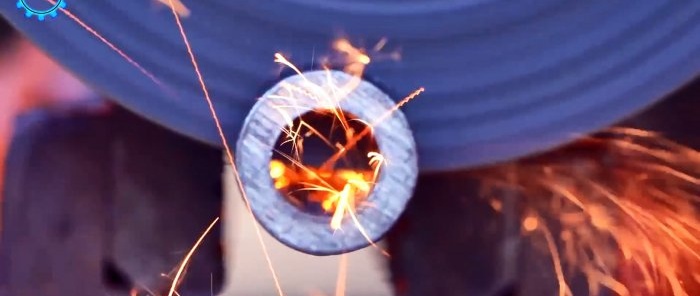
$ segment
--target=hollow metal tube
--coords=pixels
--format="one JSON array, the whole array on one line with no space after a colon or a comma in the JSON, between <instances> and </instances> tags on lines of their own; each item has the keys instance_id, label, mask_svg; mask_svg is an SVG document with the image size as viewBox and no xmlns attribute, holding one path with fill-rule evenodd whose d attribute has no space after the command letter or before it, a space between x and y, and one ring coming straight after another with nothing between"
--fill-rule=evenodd
<instances>
[{"instance_id":1,"label":"hollow metal tube","mask_svg":"<svg viewBox=\"0 0 700 296\"><path fill-rule=\"evenodd\" d=\"M309 111L329 108L327 100L319 100L319 95L336 93L343 90L340 86L352 84L352 89L336 102L342 111L350 113L357 118L373 124L373 134L380 150L386 161L379 174L377 181L367 199L368 206L358 207L356 214L362 229L371 241L379 240L396 221L412 195L418 173L416 148L412 133L404 116L399 110L391 111L395 104L384 92L368 82L339 71L312 71L284 79L269 89L258 101L247 116L236 146L237 156L236 161L243 187L257 221L274 237L285 245L305 253L316 255L331 255L349 252L368 246L370 242L349 216L344 219L338 232L329 227L331 217L309 214L288 202L275 187L269 173L269 166L277 139L288 123L276 107L283 105L296 107L286 109L288 115L293 119Z\"/></svg>"}]
</instances>

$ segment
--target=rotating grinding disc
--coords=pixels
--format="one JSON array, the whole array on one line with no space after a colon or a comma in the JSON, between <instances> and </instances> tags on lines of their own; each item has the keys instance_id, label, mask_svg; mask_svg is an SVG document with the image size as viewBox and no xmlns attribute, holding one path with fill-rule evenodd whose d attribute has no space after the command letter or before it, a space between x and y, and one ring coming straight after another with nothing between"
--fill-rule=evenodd
<instances>
[{"instance_id":1,"label":"rotating grinding disc","mask_svg":"<svg viewBox=\"0 0 700 296\"><path fill-rule=\"evenodd\" d=\"M333 56L332 41L343 36L357 46L370 49L382 39L388 40L384 49L401 52L400 61L374 59L365 74L395 100L422 86L427 92L403 109L416 138L420 170L449 170L501 161L560 145L578 135L599 129L641 110L693 78L700 70L700 1L607 1L508 1L290 0L196 1L182 0L190 15L182 19L225 131L235 139L249 110L267 87L279 80L279 67L272 62L273 53L282 52L303 69L318 69L318 61ZM69 2L66 9L156 76L171 92L164 91L63 11L54 19L42 22L26 18L13 1L0 2L0 12L44 50L81 77L123 105L170 128L213 145L221 145L171 11L156 1L121 1L93 0Z\"/></svg>"}]
</instances>

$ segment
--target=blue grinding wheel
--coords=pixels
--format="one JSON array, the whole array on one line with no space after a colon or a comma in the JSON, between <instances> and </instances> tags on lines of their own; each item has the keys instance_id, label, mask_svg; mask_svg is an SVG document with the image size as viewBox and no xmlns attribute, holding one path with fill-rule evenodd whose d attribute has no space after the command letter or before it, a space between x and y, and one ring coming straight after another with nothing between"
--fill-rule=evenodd
<instances>
[{"instance_id":1,"label":"blue grinding wheel","mask_svg":"<svg viewBox=\"0 0 700 296\"><path fill-rule=\"evenodd\" d=\"M428 91L403 109L416 138L420 170L448 170L492 163L555 147L582 133L594 131L630 116L692 79L700 70L700 1L569 1L542 0L532 1L453 1L241 0L183 1L192 14L183 20L226 132L234 139L243 124L245 116L266 87L279 80L279 66L272 62L273 52L285 52L297 65L314 68L313 62L331 54L331 40L344 35L354 44L369 47L386 36L389 48L401 49L402 60L371 63L366 74L396 100L422 85ZM14 1L0 2L0 12L53 57L123 105L167 127L213 145L221 145L171 12L153 1L119 1L93 0L71 3L70 11L144 66L174 91L168 94L64 14L47 23L27 19L16 9Z\"/></svg>"}]
</instances>

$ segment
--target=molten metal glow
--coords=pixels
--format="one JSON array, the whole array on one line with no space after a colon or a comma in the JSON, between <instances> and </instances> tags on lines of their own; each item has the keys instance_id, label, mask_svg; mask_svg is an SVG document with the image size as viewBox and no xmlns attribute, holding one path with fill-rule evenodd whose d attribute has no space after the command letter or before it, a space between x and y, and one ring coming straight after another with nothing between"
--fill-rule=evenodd
<instances>
[{"instance_id":1,"label":"molten metal glow","mask_svg":"<svg viewBox=\"0 0 700 296\"><path fill-rule=\"evenodd\" d=\"M508 189L517 191L527 205L529 213L522 223L525 234L534 240L544 238L548 247L546 251L551 254L560 289L559 296L572 295L565 278L579 272L587 277L591 295L598 295L604 288L620 295L660 295L689 296L700 295L700 171L700 152L665 139L651 132L618 128L582 140L570 146L544 155L495 168L480 171L489 189ZM558 229L553 234L550 229Z\"/></svg>"},{"instance_id":2,"label":"molten metal glow","mask_svg":"<svg viewBox=\"0 0 700 296\"><path fill-rule=\"evenodd\" d=\"M293 203L300 204L300 199L293 196L296 192L304 191L307 201L318 203L325 212L332 215L331 226L332 230L340 230L342 221L348 210L355 209L356 205L364 201L369 194L374 180L379 171L381 163L374 162L375 171L360 171L340 169L332 171L324 171L308 166L300 169L298 161L289 166L278 160L273 160L270 164L270 174L276 188L288 195Z\"/></svg>"}]
</instances>

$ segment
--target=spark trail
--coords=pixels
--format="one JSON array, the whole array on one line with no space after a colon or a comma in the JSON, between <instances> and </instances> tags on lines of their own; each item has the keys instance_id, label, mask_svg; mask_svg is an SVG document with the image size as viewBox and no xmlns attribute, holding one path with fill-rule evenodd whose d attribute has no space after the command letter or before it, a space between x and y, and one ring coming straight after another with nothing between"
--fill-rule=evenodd
<instances>
[{"instance_id":1,"label":"spark trail","mask_svg":"<svg viewBox=\"0 0 700 296\"><path fill-rule=\"evenodd\" d=\"M72 12L65 8L59 8L64 14L74 21L88 32L94 36L124 59L152 81L157 85L163 90L167 91L169 93L173 93L164 84L149 71L142 66L118 47L104 37L94 29L72 13ZM45 0L53 5L56 3L54 0Z\"/></svg>"},{"instance_id":2,"label":"spark trail","mask_svg":"<svg viewBox=\"0 0 700 296\"><path fill-rule=\"evenodd\" d=\"M184 271L192 256L201 243L211 230L216 224L219 220L218 216L207 228L203 233L198 239L193 246L188 252L180 265L172 282L171 286L169 290L168 296L173 296L176 292L176 288L181 281L181 277Z\"/></svg>"},{"instance_id":3,"label":"spark trail","mask_svg":"<svg viewBox=\"0 0 700 296\"><path fill-rule=\"evenodd\" d=\"M339 229L338 222L343 216L348 215L352 218L357 227L373 246L379 249L387 257L388 253L379 247L367 236L354 213L355 207L355 199L350 197L358 191L367 191L367 185L371 185L375 181L380 168L386 161L379 152L371 151L368 155L369 159L369 164L373 169L373 175L370 182L363 179L349 180L343 190L330 189L336 200L333 206L335 219L334 228ZM180 17L186 15L174 0L161 0L168 4L174 17L189 56L196 75L225 150L227 158L230 164L239 187L241 187L241 181L236 168L232 151L230 148L193 51ZM330 97L343 98L361 82L361 77L367 64L372 60L363 50L354 47L347 39L337 39L333 47L339 52L345 55L346 64L345 71L356 78L345 85L332 87ZM61 9L68 17L107 46L166 92L175 95L158 78L98 32L67 9ZM371 134L373 125L382 120L370 123L363 122L367 127L360 134L356 134L348 128L348 120L338 104L339 100L335 100L335 105L329 108L337 117L350 140L345 146L336 145L340 155L333 156L338 160L342 158L344 153L350 150L361 138ZM266 246L263 241L260 226L255 224L256 233L266 259L268 267L273 277L278 294L283 295L281 287ZM384 118L421 93L423 89L421 88L398 103L393 109L382 116ZM301 72L281 55L276 55L276 62L284 64L303 76ZM383 39L374 47L375 52L381 50L387 43L387 39ZM289 134L292 139L299 139L301 125L294 134L290 127ZM247 196L242 192L247 211L252 215L252 211ZM401 58L399 53L395 52L388 56L393 59ZM179 275L173 282L173 288L180 280ZM306 125L308 129L313 131L314 127ZM326 185L324 190L328 190L330 186ZM54 0L45 0L53 4ZM317 131L317 136L322 136ZM171 289L171 294L176 292Z\"/></svg>"},{"instance_id":4,"label":"spark trail","mask_svg":"<svg viewBox=\"0 0 700 296\"><path fill-rule=\"evenodd\" d=\"M592 136L586 137L571 145L543 155L479 171L489 194L496 193L490 189L515 190L531 215L523 221L526 236L535 242L538 236L529 235L538 229L545 234L550 253L556 265L563 264L566 268L556 268L561 295L571 295L563 271L569 276L581 274L587 278L590 295L598 295L605 289L620 295L694 296L700 294L700 198L700 152L670 141L654 133L637 129L615 128ZM548 234L547 223L558 232ZM531 223L534 215L539 223ZM518 176L508 179L508 175Z\"/></svg>"},{"instance_id":5,"label":"spark trail","mask_svg":"<svg viewBox=\"0 0 700 296\"><path fill-rule=\"evenodd\" d=\"M210 96L197 62L178 13L172 0L168 0L173 15L188 52L192 64L197 76L205 98L214 121L230 165L235 176L239 188L243 188L241 180L236 167L232 151L229 146L219 119ZM282 296L284 295L277 275L275 271L266 245L263 240L261 230L259 224L254 224L256 235L265 256L268 267L272 275L278 295ZM245 205L252 218L254 215L247 197L245 191L241 190Z\"/></svg>"}]
</instances>

